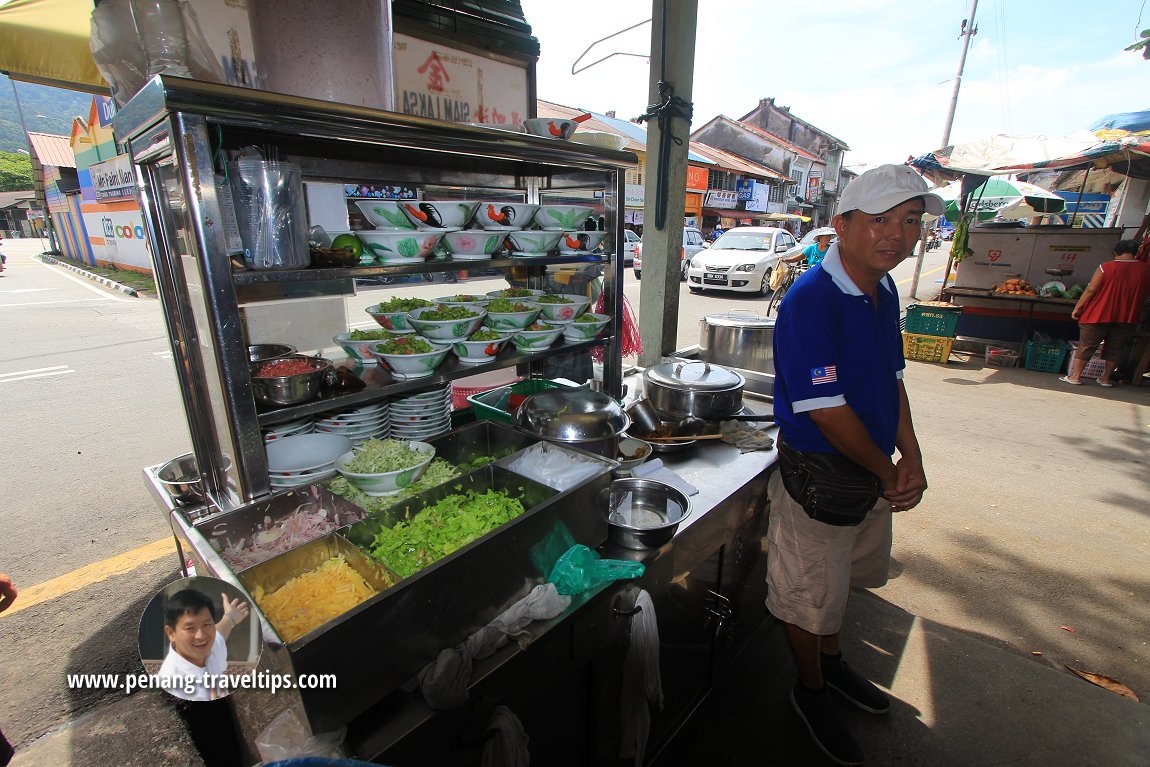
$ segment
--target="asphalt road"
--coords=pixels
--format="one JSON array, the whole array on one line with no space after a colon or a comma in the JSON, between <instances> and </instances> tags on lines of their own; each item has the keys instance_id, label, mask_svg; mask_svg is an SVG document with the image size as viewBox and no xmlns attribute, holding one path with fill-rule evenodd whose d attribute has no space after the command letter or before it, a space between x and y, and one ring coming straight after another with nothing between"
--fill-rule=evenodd
<instances>
[{"instance_id":1,"label":"asphalt road","mask_svg":"<svg viewBox=\"0 0 1150 767\"><path fill-rule=\"evenodd\" d=\"M0 474L0 571L10 574L21 593L14 607L0 617L0 680L4 680L0 724L12 743L23 743L120 694L112 691L68 690L65 673L129 672L140 665L136 637L143 606L159 588L176 577L175 553L147 556L119 567L104 560L170 536L170 529L145 489L140 469L190 449L159 305L157 300L132 298L31 258L43 248L39 240L4 240L7 267L0 275L0 395L4 404L3 470Z\"/></svg>"}]
</instances>

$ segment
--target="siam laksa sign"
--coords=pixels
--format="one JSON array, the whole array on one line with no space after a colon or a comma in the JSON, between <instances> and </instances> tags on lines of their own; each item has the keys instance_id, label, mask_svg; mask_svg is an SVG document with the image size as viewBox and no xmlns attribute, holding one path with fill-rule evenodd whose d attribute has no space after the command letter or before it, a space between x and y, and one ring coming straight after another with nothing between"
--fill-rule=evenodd
<instances>
[{"instance_id":1,"label":"siam laksa sign","mask_svg":"<svg viewBox=\"0 0 1150 767\"><path fill-rule=\"evenodd\" d=\"M393 69L396 93L396 110L405 114L460 123L519 124L530 115L528 97L528 74L525 68L447 46L433 43L403 34L394 34Z\"/></svg>"}]
</instances>

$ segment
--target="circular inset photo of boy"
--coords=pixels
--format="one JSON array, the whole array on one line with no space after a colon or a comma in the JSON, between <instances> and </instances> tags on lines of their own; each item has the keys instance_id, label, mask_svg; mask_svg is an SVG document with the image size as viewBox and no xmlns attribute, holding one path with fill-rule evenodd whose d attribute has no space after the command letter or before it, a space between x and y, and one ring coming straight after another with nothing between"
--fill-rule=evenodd
<instances>
[{"instance_id":1,"label":"circular inset photo of boy","mask_svg":"<svg viewBox=\"0 0 1150 767\"><path fill-rule=\"evenodd\" d=\"M255 672L262 649L262 637L258 621L251 618L249 601L240 589L222 580L208 576L194 576L178 580L164 587L149 603L142 618L139 633L140 654L145 669L151 677L151 687L162 689L179 698L192 701L207 701L223 698L239 686L241 677Z\"/></svg>"}]
</instances>

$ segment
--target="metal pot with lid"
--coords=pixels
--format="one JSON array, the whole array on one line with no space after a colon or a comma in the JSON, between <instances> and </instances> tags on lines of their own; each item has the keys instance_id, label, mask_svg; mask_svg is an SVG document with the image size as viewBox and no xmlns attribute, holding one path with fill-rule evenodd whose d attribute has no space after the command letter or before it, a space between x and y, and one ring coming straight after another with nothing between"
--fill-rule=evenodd
<instances>
[{"instance_id":1,"label":"metal pot with lid","mask_svg":"<svg viewBox=\"0 0 1150 767\"><path fill-rule=\"evenodd\" d=\"M657 411L674 419L690 416L707 420L714 420L737 414L742 408L742 397L745 381L741 374L723 367L705 362L666 362L647 368L643 374L645 395Z\"/></svg>"},{"instance_id":2,"label":"metal pot with lid","mask_svg":"<svg viewBox=\"0 0 1150 767\"><path fill-rule=\"evenodd\" d=\"M773 346L773 336L776 320L751 312L733 311L725 314L707 314L700 321L700 331L699 346L701 359L714 363L774 375Z\"/></svg>"},{"instance_id":3,"label":"metal pot with lid","mask_svg":"<svg viewBox=\"0 0 1150 767\"><path fill-rule=\"evenodd\" d=\"M630 426L630 418L619 404L606 394L586 388L559 388L537 393L525 399L513 415L513 423L521 431L544 440L577 447L615 460L619 435Z\"/></svg>"}]
</instances>

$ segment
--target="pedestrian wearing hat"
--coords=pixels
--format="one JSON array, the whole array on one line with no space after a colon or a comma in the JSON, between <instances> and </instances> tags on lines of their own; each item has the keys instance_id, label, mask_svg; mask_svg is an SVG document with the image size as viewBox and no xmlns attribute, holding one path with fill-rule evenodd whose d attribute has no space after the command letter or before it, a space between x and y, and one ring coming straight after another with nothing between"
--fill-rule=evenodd
<instances>
[{"instance_id":1,"label":"pedestrian wearing hat","mask_svg":"<svg viewBox=\"0 0 1150 767\"><path fill-rule=\"evenodd\" d=\"M805 261L807 268L816 265L823 260L835 235L835 230L830 227L824 227L815 232L815 241L806 247L799 253L782 260L788 263L796 263Z\"/></svg>"},{"instance_id":2,"label":"pedestrian wearing hat","mask_svg":"<svg viewBox=\"0 0 1150 767\"><path fill-rule=\"evenodd\" d=\"M818 747L838 765L862 764L864 754L838 715L840 700L874 715L889 711L889 697L842 659L842 629L850 588L875 588L887 583L892 538L892 513L916 507L927 487L921 454L902 377L905 368L899 324L899 299L889 271L910 255L919 238L924 214L941 215L944 203L910 167L886 164L862 174L845 189L832 222L839 241L831 244L820 264L804 272L781 302L774 335L775 381L774 404L779 430L780 469L769 479L770 512L767 607L784 625L799 677L790 701Z\"/></svg>"}]
</instances>

